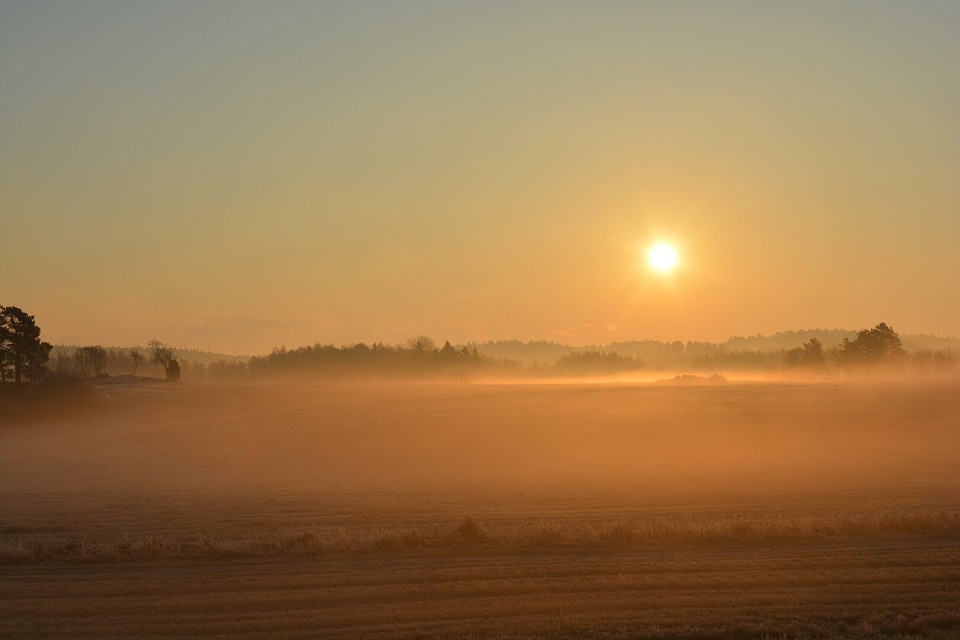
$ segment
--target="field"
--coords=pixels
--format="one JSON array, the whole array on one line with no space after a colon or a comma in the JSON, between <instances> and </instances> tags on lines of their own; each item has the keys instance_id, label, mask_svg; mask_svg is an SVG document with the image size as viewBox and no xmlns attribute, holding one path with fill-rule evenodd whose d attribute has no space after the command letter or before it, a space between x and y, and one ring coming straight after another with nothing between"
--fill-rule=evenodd
<instances>
[{"instance_id":1,"label":"field","mask_svg":"<svg viewBox=\"0 0 960 640\"><path fill-rule=\"evenodd\" d=\"M735 383L723 384L387 384L311 385L103 384L109 405L102 413L65 421L0 426L0 637L9 638L344 638L960 638L960 385L953 383Z\"/></svg>"}]
</instances>

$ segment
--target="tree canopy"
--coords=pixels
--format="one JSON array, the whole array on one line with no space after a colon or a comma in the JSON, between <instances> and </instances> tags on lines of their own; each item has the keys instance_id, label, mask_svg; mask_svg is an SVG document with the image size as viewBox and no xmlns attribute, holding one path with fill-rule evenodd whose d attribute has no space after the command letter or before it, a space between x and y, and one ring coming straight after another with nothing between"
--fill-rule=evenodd
<instances>
[{"instance_id":1,"label":"tree canopy","mask_svg":"<svg viewBox=\"0 0 960 640\"><path fill-rule=\"evenodd\" d=\"M816 338L813 338L800 347L789 350L784 355L784 363L787 368L822 368L825 363L822 343Z\"/></svg>"},{"instance_id":2,"label":"tree canopy","mask_svg":"<svg viewBox=\"0 0 960 640\"><path fill-rule=\"evenodd\" d=\"M905 354L900 337L890 326L882 322L873 328L859 331L855 340L844 339L840 348L841 357L844 364L855 365L874 365L884 362L894 362L902 358Z\"/></svg>"},{"instance_id":3,"label":"tree canopy","mask_svg":"<svg viewBox=\"0 0 960 640\"><path fill-rule=\"evenodd\" d=\"M36 324L33 316L26 313L17 307L0 305L0 382L6 382L9 376L17 384L25 380L38 381L42 376L52 348L51 344L40 340L40 329Z\"/></svg>"},{"instance_id":4,"label":"tree canopy","mask_svg":"<svg viewBox=\"0 0 960 640\"><path fill-rule=\"evenodd\" d=\"M174 382L180 380L181 371L180 366L176 359L174 350L165 344L155 339L148 342L148 347L151 354L151 363L158 364L164 369L166 380Z\"/></svg>"}]
</instances>

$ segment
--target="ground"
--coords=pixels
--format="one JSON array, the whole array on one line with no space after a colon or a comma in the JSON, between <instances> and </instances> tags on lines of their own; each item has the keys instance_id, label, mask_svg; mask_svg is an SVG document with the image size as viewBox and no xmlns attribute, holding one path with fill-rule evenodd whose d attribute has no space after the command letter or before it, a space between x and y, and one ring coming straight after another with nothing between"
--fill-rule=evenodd
<instances>
[{"instance_id":1,"label":"ground","mask_svg":"<svg viewBox=\"0 0 960 640\"><path fill-rule=\"evenodd\" d=\"M72 637L643 638L960 637L960 398L960 386L953 383L834 383L800 384L738 382L720 385L580 384L149 385L138 383L103 386L111 405L97 416L0 427L0 637Z\"/></svg>"}]
</instances>

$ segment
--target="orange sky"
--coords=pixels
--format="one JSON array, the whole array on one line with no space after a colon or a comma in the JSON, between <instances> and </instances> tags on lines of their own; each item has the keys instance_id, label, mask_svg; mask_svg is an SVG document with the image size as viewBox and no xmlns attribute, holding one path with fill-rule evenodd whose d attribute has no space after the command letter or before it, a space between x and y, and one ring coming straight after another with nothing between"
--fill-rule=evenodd
<instances>
[{"instance_id":1,"label":"orange sky","mask_svg":"<svg viewBox=\"0 0 960 640\"><path fill-rule=\"evenodd\" d=\"M178 346L247 354L317 342L400 341L418 333L453 342L513 338L589 343L648 338L706 340L800 328L864 328L885 320L901 332L960 335L960 300L953 281L960 270L960 73L960 5L953 3L561 3L497 3L5 3L0 8L0 254L0 302L34 313L47 341L132 346L155 337ZM658 238L677 243L681 265L669 278L648 271L643 250Z\"/></svg>"}]
</instances>

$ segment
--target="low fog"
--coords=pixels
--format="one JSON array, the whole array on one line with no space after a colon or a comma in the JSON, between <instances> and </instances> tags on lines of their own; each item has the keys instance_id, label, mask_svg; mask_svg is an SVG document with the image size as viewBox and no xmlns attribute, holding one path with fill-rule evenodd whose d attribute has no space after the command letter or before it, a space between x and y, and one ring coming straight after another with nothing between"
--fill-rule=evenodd
<instances>
[{"instance_id":1,"label":"low fog","mask_svg":"<svg viewBox=\"0 0 960 640\"><path fill-rule=\"evenodd\" d=\"M516 488L541 485L612 486L671 493L776 490L953 484L960 443L955 421L960 412L960 392L950 383L783 383L678 379L664 383L542 384L410 384L388 383L240 385L132 383L101 386L107 405L84 417L8 425L0 430L0 476L6 501L35 492L184 492L206 494L275 491L319 494L355 488L392 491L456 488Z\"/></svg>"}]
</instances>

